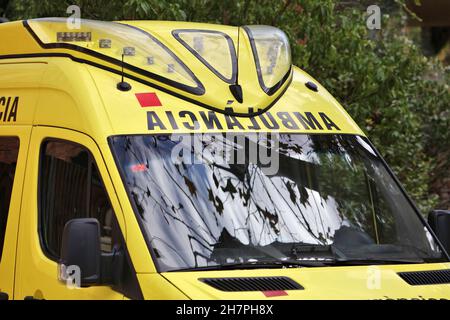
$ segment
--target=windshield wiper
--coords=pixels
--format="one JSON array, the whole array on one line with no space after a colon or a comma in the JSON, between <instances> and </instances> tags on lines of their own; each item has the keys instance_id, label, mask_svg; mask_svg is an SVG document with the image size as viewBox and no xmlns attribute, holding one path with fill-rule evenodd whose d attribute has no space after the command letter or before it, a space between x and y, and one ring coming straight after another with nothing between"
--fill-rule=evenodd
<instances>
[{"instance_id":1,"label":"windshield wiper","mask_svg":"<svg viewBox=\"0 0 450 320\"><path fill-rule=\"evenodd\" d=\"M291 253L297 260L304 261L310 261L313 259L322 259L323 264L327 265L359 265L382 264L414 264L423 263L426 261L420 257L411 257L399 258L391 256L375 256L374 258L368 257L357 258L349 257L341 251L338 247L333 244L329 245L320 245L298 244L292 247ZM415 249L414 247L410 247Z\"/></svg>"},{"instance_id":2,"label":"windshield wiper","mask_svg":"<svg viewBox=\"0 0 450 320\"><path fill-rule=\"evenodd\" d=\"M424 260L419 258L417 259L410 259L388 258L356 258L354 259L351 258L347 259L339 259L335 260L329 264L336 265L355 265L388 264L417 264L424 263Z\"/></svg>"},{"instance_id":3,"label":"windshield wiper","mask_svg":"<svg viewBox=\"0 0 450 320\"><path fill-rule=\"evenodd\" d=\"M316 260L301 261L293 260L275 260L273 261L263 261L247 262L231 263L215 265L207 266L193 267L171 270L171 272L186 271L198 271L221 270L227 270L248 269L271 268L292 268L311 267L315 267L326 266L326 261Z\"/></svg>"}]
</instances>

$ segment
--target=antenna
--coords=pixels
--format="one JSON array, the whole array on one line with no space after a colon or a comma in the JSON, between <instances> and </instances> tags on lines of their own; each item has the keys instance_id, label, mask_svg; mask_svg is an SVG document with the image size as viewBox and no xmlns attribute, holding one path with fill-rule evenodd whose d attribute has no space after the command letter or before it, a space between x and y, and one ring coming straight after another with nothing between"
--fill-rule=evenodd
<instances>
[{"instance_id":1,"label":"antenna","mask_svg":"<svg viewBox=\"0 0 450 320\"><path fill-rule=\"evenodd\" d=\"M234 97L239 103L243 103L243 95L242 88L239 84L238 79L239 81L239 62L240 42L240 34L241 28L242 27L238 26L238 33L237 50L236 65L237 63L236 74L235 83L229 86L229 88Z\"/></svg>"},{"instance_id":2,"label":"antenna","mask_svg":"<svg viewBox=\"0 0 450 320\"><path fill-rule=\"evenodd\" d=\"M240 26L238 26L238 37L237 50L236 65L237 63L236 75L236 79L235 84L238 85L239 85L238 79L239 73L239 62L240 44Z\"/></svg>"},{"instance_id":3,"label":"antenna","mask_svg":"<svg viewBox=\"0 0 450 320\"><path fill-rule=\"evenodd\" d=\"M124 81L124 53L122 53L121 68L121 80L118 84L117 82L117 89L121 91L128 91L131 89L131 85L127 82Z\"/></svg>"}]
</instances>

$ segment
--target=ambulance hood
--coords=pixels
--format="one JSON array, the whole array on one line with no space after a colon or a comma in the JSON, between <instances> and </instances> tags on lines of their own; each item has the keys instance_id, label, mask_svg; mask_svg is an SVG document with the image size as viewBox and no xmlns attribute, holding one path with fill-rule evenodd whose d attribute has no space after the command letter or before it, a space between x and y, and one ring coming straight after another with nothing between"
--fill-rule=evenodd
<instances>
[{"instance_id":1,"label":"ambulance hood","mask_svg":"<svg viewBox=\"0 0 450 320\"><path fill-rule=\"evenodd\" d=\"M450 284L412 285L406 282L402 277L405 272L431 270L449 269L450 263L413 265L400 265L337 267L314 267L279 269L271 269L195 272L171 272L162 274L191 299L237 299L241 300L252 299L339 299L412 300L429 300L450 299ZM293 285L285 282L293 283L298 288L284 290L283 286ZM256 290L254 286L268 286L263 290ZM230 279L234 281L233 285L229 283ZM224 284L228 279L228 285Z\"/></svg>"}]
</instances>

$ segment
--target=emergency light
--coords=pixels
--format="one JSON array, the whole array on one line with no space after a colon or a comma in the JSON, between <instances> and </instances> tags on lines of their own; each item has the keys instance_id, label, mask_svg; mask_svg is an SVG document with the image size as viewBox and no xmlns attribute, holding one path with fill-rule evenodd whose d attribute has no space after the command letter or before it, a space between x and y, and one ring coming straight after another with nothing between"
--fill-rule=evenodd
<instances>
[{"instance_id":1,"label":"emergency light","mask_svg":"<svg viewBox=\"0 0 450 320\"><path fill-rule=\"evenodd\" d=\"M111 58L121 61L122 53L126 58L125 62L141 69L193 88L197 87L197 83L186 66L176 55L154 36L149 33L137 28L118 23L87 20L82 19L80 29L75 32L70 30L64 18L44 18L38 19L28 20L28 24L43 43L47 45L70 44L76 46L81 51L98 53L105 57Z\"/></svg>"},{"instance_id":2,"label":"emergency light","mask_svg":"<svg viewBox=\"0 0 450 320\"><path fill-rule=\"evenodd\" d=\"M211 25L202 25L198 28L186 27L182 24L171 25L163 22L152 22L153 27L149 28L149 22L106 22L81 19L80 27L74 30L65 18L43 18L27 20L23 23L43 48L64 51L71 50L71 54L89 63L89 59L97 65L104 64L110 70L112 65L115 70L126 77L138 78L150 82L156 81L159 86L188 98L198 105L235 114L248 114L249 107L256 111L267 109L287 88L292 77L292 69L291 52L288 39L284 32L276 28L268 26L259 26L229 27L225 29L218 29ZM220 98L226 90L228 98Z\"/></svg>"}]
</instances>

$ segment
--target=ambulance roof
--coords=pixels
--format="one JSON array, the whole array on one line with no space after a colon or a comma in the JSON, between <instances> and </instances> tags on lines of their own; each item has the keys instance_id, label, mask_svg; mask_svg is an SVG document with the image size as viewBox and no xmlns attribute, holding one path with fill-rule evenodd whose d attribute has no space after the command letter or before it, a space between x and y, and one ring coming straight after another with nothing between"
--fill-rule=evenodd
<instances>
[{"instance_id":1,"label":"ambulance roof","mask_svg":"<svg viewBox=\"0 0 450 320\"><path fill-rule=\"evenodd\" d=\"M106 116L109 120L103 131L113 134L156 132L263 131L305 131L325 133L362 133L350 117L328 92L303 71L292 66L289 44L284 33L276 28L265 26L236 27L183 22L141 21L106 22L83 20L79 26L69 24L67 19L49 18L0 24L0 63L6 59L14 61L26 58L30 61L40 61L47 64L45 72L43 66L26 67L36 71L34 81L41 81L39 87L50 95L56 96L55 91L65 91L73 97L65 105L75 105L69 113L63 106L57 109L41 105L32 119L34 123L64 122L69 127L74 127L77 121L84 124L86 131L95 126ZM122 74L131 85L131 90L126 92L116 89ZM104 104L104 111L94 109L94 103ZM31 71L22 71L32 81L29 75ZM60 119L70 113L71 119ZM14 68L18 76L21 68ZM236 87L243 93L236 92Z\"/></svg>"}]
</instances>

